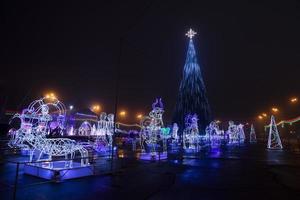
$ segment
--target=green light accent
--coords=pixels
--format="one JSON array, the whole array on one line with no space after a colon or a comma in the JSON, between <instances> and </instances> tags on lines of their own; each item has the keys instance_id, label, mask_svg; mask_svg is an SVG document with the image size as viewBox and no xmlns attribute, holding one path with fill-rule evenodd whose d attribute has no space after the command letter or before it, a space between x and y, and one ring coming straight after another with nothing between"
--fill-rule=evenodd
<instances>
[{"instance_id":1,"label":"green light accent","mask_svg":"<svg viewBox=\"0 0 300 200\"><path fill-rule=\"evenodd\" d=\"M166 128L161 128L161 131L163 135L169 135L170 133L170 128L168 127Z\"/></svg>"}]
</instances>

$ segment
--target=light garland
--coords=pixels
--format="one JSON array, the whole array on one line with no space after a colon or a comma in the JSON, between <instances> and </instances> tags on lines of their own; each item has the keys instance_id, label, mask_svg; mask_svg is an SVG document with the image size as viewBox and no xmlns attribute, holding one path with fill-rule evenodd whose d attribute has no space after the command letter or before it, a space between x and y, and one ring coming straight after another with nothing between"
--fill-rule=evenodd
<instances>
[{"instance_id":1,"label":"light garland","mask_svg":"<svg viewBox=\"0 0 300 200\"><path fill-rule=\"evenodd\" d=\"M119 126L122 125L122 126L131 127L137 127L142 128L142 126L138 124L127 124L119 122L115 123Z\"/></svg>"},{"instance_id":2,"label":"light garland","mask_svg":"<svg viewBox=\"0 0 300 200\"><path fill-rule=\"evenodd\" d=\"M285 123L286 124L292 125L292 124L297 122L300 121L300 116L297 117L289 120L283 120L276 124L276 126L282 125L283 128ZM266 124L265 129L270 127L270 123L269 125L267 125Z\"/></svg>"}]
</instances>

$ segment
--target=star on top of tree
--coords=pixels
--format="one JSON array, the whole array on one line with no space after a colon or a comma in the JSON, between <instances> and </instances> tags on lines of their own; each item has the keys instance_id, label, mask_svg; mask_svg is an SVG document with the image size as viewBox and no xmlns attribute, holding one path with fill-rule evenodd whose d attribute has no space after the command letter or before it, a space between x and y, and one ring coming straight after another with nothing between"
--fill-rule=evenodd
<instances>
[{"instance_id":1,"label":"star on top of tree","mask_svg":"<svg viewBox=\"0 0 300 200\"><path fill-rule=\"evenodd\" d=\"M197 33L190 28L189 30L185 35L191 39L197 34Z\"/></svg>"}]
</instances>

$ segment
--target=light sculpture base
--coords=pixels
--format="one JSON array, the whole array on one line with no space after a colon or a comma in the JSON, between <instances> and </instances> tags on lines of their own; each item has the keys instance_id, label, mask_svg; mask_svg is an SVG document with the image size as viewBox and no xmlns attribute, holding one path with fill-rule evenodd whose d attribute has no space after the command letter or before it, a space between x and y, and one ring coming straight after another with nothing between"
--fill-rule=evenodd
<instances>
[{"instance_id":1,"label":"light sculpture base","mask_svg":"<svg viewBox=\"0 0 300 200\"><path fill-rule=\"evenodd\" d=\"M30 150L28 149L21 149L20 151L20 155L25 156L29 156L30 154Z\"/></svg>"},{"instance_id":2,"label":"light sculpture base","mask_svg":"<svg viewBox=\"0 0 300 200\"><path fill-rule=\"evenodd\" d=\"M167 157L167 152L163 152L161 153L157 152L151 153L147 153L143 152L142 154L141 152L139 159L142 160L148 160L152 161L159 160L163 160L167 159L168 155Z\"/></svg>"},{"instance_id":3,"label":"light sculpture base","mask_svg":"<svg viewBox=\"0 0 300 200\"><path fill-rule=\"evenodd\" d=\"M50 162L40 163L38 164L25 164L24 169L24 173L27 174L50 180L53 180L59 182L64 180L77 178L89 176L93 175L94 167L90 165L85 166L81 166L81 163L77 162L73 162L72 167L66 168L65 166L65 162L63 161L53 161L51 162L53 165L51 169L50 166Z\"/></svg>"},{"instance_id":4,"label":"light sculpture base","mask_svg":"<svg viewBox=\"0 0 300 200\"><path fill-rule=\"evenodd\" d=\"M185 153L195 153L200 151L201 149L201 147L197 148L199 149L195 148L186 148L184 149Z\"/></svg>"}]
</instances>

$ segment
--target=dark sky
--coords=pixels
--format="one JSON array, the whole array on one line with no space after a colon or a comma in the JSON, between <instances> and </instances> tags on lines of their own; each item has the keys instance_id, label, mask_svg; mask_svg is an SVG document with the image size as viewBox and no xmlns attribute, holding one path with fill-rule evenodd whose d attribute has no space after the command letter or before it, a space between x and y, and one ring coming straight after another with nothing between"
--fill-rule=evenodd
<instances>
[{"instance_id":1,"label":"dark sky","mask_svg":"<svg viewBox=\"0 0 300 200\"><path fill-rule=\"evenodd\" d=\"M186 54L188 40L184 34L191 27L198 33L194 41L207 88L209 100L215 116L219 118L252 118L272 105L279 105L292 95L299 95L300 83L299 75L300 59L300 4L295 1L252 3L241 1L155 1L110 1L95 1L98 3L88 3L84 1L71 1L67 3L48 1L32 2L28 1L20 2L7 1L1 4L1 56L0 61L1 71L0 75L1 95L8 97L7 109L15 109L21 107L50 90L55 92L66 105L73 104L78 107L86 107L95 102L100 102L108 113L113 111L115 88L116 69L120 47L119 43L120 37L124 38L120 68L120 108L126 108L132 115L138 111L148 113L155 97L161 96L165 103L167 120L172 115Z\"/></svg>"}]
</instances>

